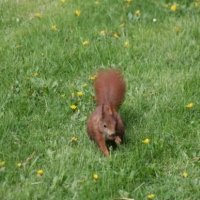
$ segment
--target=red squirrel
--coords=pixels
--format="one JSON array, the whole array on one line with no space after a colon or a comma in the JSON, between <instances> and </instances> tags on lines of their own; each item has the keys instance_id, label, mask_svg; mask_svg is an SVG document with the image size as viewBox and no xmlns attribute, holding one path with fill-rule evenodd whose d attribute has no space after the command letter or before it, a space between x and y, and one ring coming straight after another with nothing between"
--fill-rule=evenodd
<instances>
[{"instance_id":1,"label":"red squirrel","mask_svg":"<svg viewBox=\"0 0 200 200\"><path fill-rule=\"evenodd\" d=\"M118 109L123 102L126 90L126 84L122 75L120 71L115 69L108 69L106 70L102 70L98 72L97 77L94 82L95 96L97 105L95 110L92 112L87 121L87 127L88 137L95 142L106 157L109 157L109 152L106 145L106 141L111 140L115 142L118 145L122 143L124 138L124 126L120 116L117 112Z\"/></svg>"}]
</instances>

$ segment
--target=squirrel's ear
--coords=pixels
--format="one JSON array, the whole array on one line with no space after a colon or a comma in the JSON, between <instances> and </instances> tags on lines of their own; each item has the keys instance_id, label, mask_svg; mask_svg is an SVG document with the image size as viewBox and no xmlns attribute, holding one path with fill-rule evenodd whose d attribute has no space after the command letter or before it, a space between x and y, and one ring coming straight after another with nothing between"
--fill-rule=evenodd
<instances>
[{"instance_id":1,"label":"squirrel's ear","mask_svg":"<svg viewBox=\"0 0 200 200\"><path fill-rule=\"evenodd\" d=\"M109 106L109 114L112 115L113 115L113 111L114 113L113 108L112 106L111 106Z\"/></svg>"}]
</instances>

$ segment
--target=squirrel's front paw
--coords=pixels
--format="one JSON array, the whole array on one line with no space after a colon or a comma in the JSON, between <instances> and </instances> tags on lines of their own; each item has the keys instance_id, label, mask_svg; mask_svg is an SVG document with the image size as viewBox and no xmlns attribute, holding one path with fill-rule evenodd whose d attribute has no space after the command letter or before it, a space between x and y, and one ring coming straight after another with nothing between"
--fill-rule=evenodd
<instances>
[{"instance_id":1,"label":"squirrel's front paw","mask_svg":"<svg viewBox=\"0 0 200 200\"><path fill-rule=\"evenodd\" d=\"M118 136L116 136L115 139L115 143L118 145L122 144L121 143L121 138Z\"/></svg>"}]
</instances>

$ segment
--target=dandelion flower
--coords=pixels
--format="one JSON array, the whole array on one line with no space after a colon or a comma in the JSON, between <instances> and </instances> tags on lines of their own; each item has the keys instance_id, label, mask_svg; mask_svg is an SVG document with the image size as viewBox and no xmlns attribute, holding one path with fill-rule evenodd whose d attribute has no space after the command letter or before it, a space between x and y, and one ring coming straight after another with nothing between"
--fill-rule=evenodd
<instances>
[{"instance_id":1,"label":"dandelion flower","mask_svg":"<svg viewBox=\"0 0 200 200\"><path fill-rule=\"evenodd\" d=\"M82 87L87 87L87 84L82 84Z\"/></svg>"},{"instance_id":2,"label":"dandelion flower","mask_svg":"<svg viewBox=\"0 0 200 200\"><path fill-rule=\"evenodd\" d=\"M101 36L105 36L105 30L101 30L100 33Z\"/></svg>"},{"instance_id":3,"label":"dandelion flower","mask_svg":"<svg viewBox=\"0 0 200 200\"><path fill-rule=\"evenodd\" d=\"M75 15L80 16L81 15L81 11L80 10L76 10L75 13Z\"/></svg>"},{"instance_id":4,"label":"dandelion flower","mask_svg":"<svg viewBox=\"0 0 200 200\"><path fill-rule=\"evenodd\" d=\"M189 108L191 108L195 105L193 103L189 103L186 107Z\"/></svg>"},{"instance_id":5,"label":"dandelion flower","mask_svg":"<svg viewBox=\"0 0 200 200\"><path fill-rule=\"evenodd\" d=\"M57 31L57 25L52 25L51 29L54 31Z\"/></svg>"},{"instance_id":6,"label":"dandelion flower","mask_svg":"<svg viewBox=\"0 0 200 200\"><path fill-rule=\"evenodd\" d=\"M138 9L135 13L136 16L139 17L140 17L141 14L139 10Z\"/></svg>"},{"instance_id":7,"label":"dandelion flower","mask_svg":"<svg viewBox=\"0 0 200 200\"><path fill-rule=\"evenodd\" d=\"M173 11L176 11L179 5L180 4L173 4L171 7L172 12Z\"/></svg>"},{"instance_id":8,"label":"dandelion flower","mask_svg":"<svg viewBox=\"0 0 200 200\"><path fill-rule=\"evenodd\" d=\"M70 106L72 110L74 110L78 107L76 105L72 105Z\"/></svg>"},{"instance_id":9,"label":"dandelion flower","mask_svg":"<svg viewBox=\"0 0 200 200\"><path fill-rule=\"evenodd\" d=\"M72 137L71 140L71 141L76 142L78 139L76 137Z\"/></svg>"},{"instance_id":10,"label":"dandelion flower","mask_svg":"<svg viewBox=\"0 0 200 200\"><path fill-rule=\"evenodd\" d=\"M96 181L98 179L98 175L96 174L94 174L93 177Z\"/></svg>"},{"instance_id":11,"label":"dandelion flower","mask_svg":"<svg viewBox=\"0 0 200 200\"><path fill-rule=\"evenodd\" d=\"M154 199L155 195L156 194L150 194L146 197L148 197L148 199Z\"/></svg>"},{"instance_id":12,"label":"dandelion flower","mask_svg":"<svg viewBox=\"0 0 200 200\"><path fill-rule=\"evenodd\" d=\"M99 1L95 1L95 3L98 7L99 3L100 5Z\"/></svg>"},{"instance_id":13,"label":"dandelion flower","mask_svg":"<svg viewBox=\"0 0 200 200\"><path fill-rule=\"evenodd\" d=\"M83 94L82 92L77 92L77 94L80 98Z\"/></svg>"},{"instance_id":14,"label":"dandelion flower","mask_svg":"<svg viewBox=\"0 0 200 200\"><path fill-rule=\"evenodd\" d=\"M151 141L147 138L148 139L143 140L142 143L147 144Z\"/></svg>"},{"instance_id":15,"label":"dandelion flower","mask_svg":"<svg viewBox=\"0 0 200 200\"><path fill-rule=\"evenodd\" d=\"M43 176L44 172L44 171L40 169L40 170L37 171L37 176L39 177Z\"/></svg>"},{"instance_id":16,"label":"dandelion flower","mask_svg":"<svg viewBox=\"0 0 200 200\"><path fill-rule=\"evenodd\" d=\"M186 178L188 175L185 171L182 175L183 178Z\"/></svg>"},{"instance_id":17,"label":"dandelion flower","mask_svg":"<svg viewBox=\"0 0 200 200\"><path fill-rule=\"evenodd\" d=\"M22 162L19 162L17 165L17 167L21 168L22 166Z\"/></svg>"},{"instance_id":18,"label":"dandelion flower","mask_svg":"<svg viewBox=\"0 0 200 200\"><path fill-rule=\"evenodd\" d=\"M4 167L5 165L5 161L1 161L3 162L0 162L0 167Z\"/></svg>"},{"instance_id":19,"label":"dandelion flower","mask_svg":"<svg viewBox=\"0 0 200 200\"><path fill-rule=\"evenodd\" d=\"M178 32L180 31L180 27L179 26L175 26L174 29L177 33Z\"/></svg>"},{"instance_id":20,"label":"dandelion flower","mask_svg":"<svg viewBox=\"0 0 200 200\"><path fill-rule=\"evenodd\" d=\"M97 77L97 75L93 75L95 76L89 76L90 80L95 80Z\"/></svg>"},{"instance_id":21,"label":"dandelion flower","mask_svg":"<svg viewBox=\"0 0 200 200\"><path fill-rule=\"evenodd\" d=\"M89 45L89 41L85 40L87 41L85 41L81 44L83 44L83 46L88 46Z\"/></svg>"},{"instance_id":22,"label":"dandelion flower","mask_svg":"<svg viewBox=\"0 0 200 200\"><path fill-rule=\"evenodd\" d=\"M114 38L118 39L119 37L120 36L116 33L114 33L113 37L114 35Z\"/></svg>"},{"instance_id":23,"label":"dandelion flower","mask_svg":"<svg viewBox=\"0 0 200 200\"><path fill-rule=\"evenodd\" d=\"M33 77L34 76L35 77L39 76L39 73L38 72L34 73Z\"/></svg>"},{"instance_id":24,"label":"dandelion flower","mask_svg":"<svg viewBox=\"0 0 200 200\"><path fill-rule=\"evenodd\" d=\"M198 2L194 2L194 7L198 7Z\"/></svg>"},{"instance_id":25,"label":"dandelion flower","mask_svg":"<svg viewBox=\"0 0 200 200\"><path fill-rule=\"evenodd\" d=\"M127 40L124 44L124 46L128 48L130 45L128 41Z\"/></svg>"},{"instance_id":26,"label":"dandelion flower","mask_svg":"<svg viewBox=\"0 0 200 200\"><path fill-rule=\"evenodd\" d=\"M63 3L65 3L67 1L65 0L59 0Z\"/></svg>"},{"instance_id":27,"label":"dandelion flower","mask_svg":"<svg viewBox=\"0 0 200 200\"><path fill-rule=\"evenodd\" d=\"M41 13L36 13L35 16L37 18L41 18L42 17Z\"/></svg>"}]
</instances>

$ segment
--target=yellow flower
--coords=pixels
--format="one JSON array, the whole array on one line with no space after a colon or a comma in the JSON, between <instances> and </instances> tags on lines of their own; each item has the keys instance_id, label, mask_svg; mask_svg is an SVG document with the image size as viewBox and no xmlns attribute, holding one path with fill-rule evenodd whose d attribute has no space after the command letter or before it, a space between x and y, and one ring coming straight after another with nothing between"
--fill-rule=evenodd
<instances>
[{"instance_id":1,"label":"yellow flower","mask_svg":"<svg viewBox=\"0 0 200 200\"><path fill-rule=\"evenodd\" d=\"M39 177L43 176L44 172L44 171L40 169L40 170L37 171L37 176Z\"/></svg>"},{"instance_id":2,"label":"yellow flower","mask_svg":"<svg viewBox=\"0 0 200 200\"><path fill-rule=\"evenodd\" d=\"M71 109L75 110L77 107L76 105L71 105L71 107L70 105Z\"/></svg>"},{"instance_id":3,"label":"yellow flower","mask_svg":"<svg viewBox=\"0 0 200 200\"><path fill-rule=\"evenodd\" d=\"M183 178L186 178L188 175L185 171L182 175Z\"/></svg>"},{"instance_id":4,"label":"yellow flower","mask_svg":"<svg viewBox=\"0 0 200 200\"><path fill-rule=\"evenodd\" d=\"M5 161L1 161L3 162L0 162L0 167L4 167L5 165Z\"/></svg>"},{"instance_id":5,"label":"yellow flower","mask_svg":"<svg viewBox=\"0 0 200 200\"><path fill-rule=\"evenodd\" d=\"M96 174L94 174L93 177L96 181L98 179L98 175Z\"/></svg>"},{"instance_id":6,"label":"yellow flower","mask_svg":"<svg viewBox=\"0 0 200 200\"><path fill-rule=\"evenodd\" d=\"M147 144L151 141L147 138L148 139L143 140L142 143Z\"/></svg>"},{"instance_id":7,"label":"yellow flower","mask_svg":"<svg viewBox=\"0 0 200 200\"><path fill-rule=\"evenodd\" d=\"M87 41L85 41L81 44L83 44L83 46L85 46L89 45L89 41L85 40Z\"/></svg>"},{"instance_id":8,"label":"yellow flower","mask_svg":"<svg viewBox=\"0 0 200 200\"><path fill-rule=\"evenodd\" d=\"M191 108L195 105L193 103L189 103L186 107L189 108Z\"/></svg>"},{"instance_id":9,"label":"yellow flower","mask_svg":"<svg viewBox=\"0 0 200 200\"><path fill-rule=\"evenodd\" d=\"M101 36L105 36L105 30L101 30L100 33Z\"/></svg>"},{"instance_id":10,"label":"yellow flower","mask_svg":"<svg viewBox=\"0 0 200 200\"><path fill-rule=\"evenodd\" d=\"M119 35L116 33L115 32L113 36L117 39L119 38Z\"/></svg>"},{"instance_id":11,"label":"yellow flower","mask_svg":"<svg viewBox=\"0 0 200 200\"><path fill-rule=\"evenodd\" d=\"M52 25L51 29L54 31L57 31L57 25Z\"/></svg>"},{"instance_id":12,"label":"yellow flower","mask_svg":"<svg viewBox=\"0 0 200 200\"><path fill-rule=\"evenodd\" d=\"M65 94L61 94L61 96L63 99L66 95Z\"/></svg>"},{"instance_id":13,"label":"yellow flower","mask_svg":"<svg viewBox=\"0 0 200 200\"><path fill-rule=\"evenodd\" d=\"M77 94L80 98L83 94L82 92L77 92Z\"/></svg>"},{"instance_id":14,"label":"yellow flower","mask_svg":"<svg viewBox=\"0 0 200 200\"><path fill-rule=\"evenodd\" d=\"M124 28L124 23L120 24L120 27L123 28Z\"/></svg>"},{"instance_id":15,"label":"yellow flower","mask_svg":"<svg viewBox=\"0 0 200 200\"><path fill-rule=\"evenodd\" d=\"M22 167L22 163L20 161L17 165L17 167L21 168Z\"/></svg>"},{"instance_id":16,"label":"yellow flower","mask_svg":"<svg viewBox=\"0 0 200 200\"><path fill-rule=\"evenodd\" d=\"M82 87L86 87L88 85L86 84L82 84Z\"/></svg>"},{"instance_id":17,"label":"yellow flower","mask_svg":"<svg viewBox=\"0 0 200 200\"><path fill-rule=\"evenodd\" d=\"M77 16L80 16L81 12L80 10L76 10L75 13Z\"/></svg>"},{"instance_id":18,"label":"yellow flower","mask_svg":"<svg viewBox=\"0 0 200 200\"><path fill-rule=\"evenodd\" d=\"M78 139L76 137L72 137L71 140L72 141L76 142Z\"/></svg>"},{"instance_id":19,"label":"yellow flower","mask_svg":"<svg viewBox=\"0 0 200 200\"><path fill-rule=\"evenodd\" d=\"M130 45L128 41L127 40L124 44L124 46L128 48Z\"/></svg>"},{"instance_id":20,"label":"yellow flower","mask_svg":"<svg viewBox=\"0 0 200 200\"><path fill-rule=\"evenodd\" d=\"M33 76L36 77L40 74L37 72L36 73L35 72Z\"/></svg>"},{"instance_id":21,"label":"yellow flower","mask_svg":"<svg viewBox=\"0 0 200 200\"><path fill-rule=\"evenodd\" d=\"M136 16L139 17L140 17L141 14L139 10L138 9L135 13Z\"/></svg>"},{"instance_id":22,"label":"yellow flower","mask_svg":"<svg viewBox=\"0 0 200 200\"><path fill-rule=\"evenodd\" d=\"M150 194L146 197L148 197L148 199L153 199L155 196L155 194Z\"/></svg>"},{"instance_id":23,"label":"yellow flower","mask_svg":"<svg viewBox=\"0 0 200 200\"><path fill-rule=\"evenodd\" d=\"M65 0L59 0L63 3L65 3L67 1Z\"/></svg>"},{"instance_id":24,"label":"yellow flower","mask_svg":"<svg viewBox=\"0 0 200 200\"><path fill-rule=\"evenodd\" d=\"M36 12L35 17L40 18L42 17L41 13L37 13Z\"/></svg>"},{"instance_id":25,"label":"yellow flower","mask_svg":"<svg viewBox=\"0 0 200 200\"><path fill-rule=\"evenodd\" d=\"M174 29L177 33L178 32L180 31L180 27L176 26L175 25Z\"/></svg>"},{"instance_id":26,"label":"yellow flower","mask_svg":"<svg viewBox=\"0 0 200 200\"><path fill-rule=\"evenodd\" d=\"M95 4L98 5L100 4L99 1L95 1Z\"/></svg>"},{"instance_id":27,"label":"yellow flower","mask_svg":"<svg viewBox=\"0 0 200 200\"><path fill-rule=\"evenodd\" d=\"M134 0L124 0L128 3L130 3Z\"/></svg>"},{"instance_id":28,"label":"yellow flower","mask_svg":"<svg viewBox=\"0 0 200 200\"><path fill-rule=\"evenodd\" d=\"M89 76L90 80L95 80L97 77L97 75L93 75L95 76Z\"/></svg>"},{"instance_id":29,"label":"yellow flower","mask_svg":"<svg viewBox=\"0 0 200 200\"><path fill-rule=\"evenodd\" d=\"M194 7L198 7L198 2L194 2Z\"/></svg>"},{"instance_id":30,"label":"yellow flower","mask_svg":"<svg viewBox=\"0 0 200 200\"><path fill-rule=\"evenodd\" d=\"M173 11L176 11L179 5L180 4L173 4L171 7L172 12Z\"/></svg>"}]
</instances>

